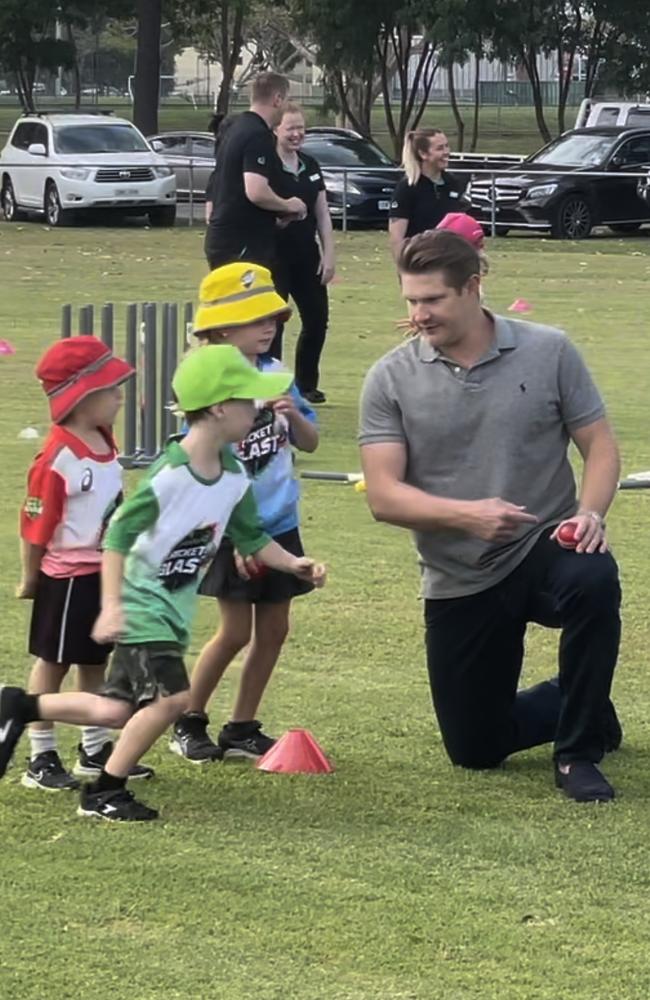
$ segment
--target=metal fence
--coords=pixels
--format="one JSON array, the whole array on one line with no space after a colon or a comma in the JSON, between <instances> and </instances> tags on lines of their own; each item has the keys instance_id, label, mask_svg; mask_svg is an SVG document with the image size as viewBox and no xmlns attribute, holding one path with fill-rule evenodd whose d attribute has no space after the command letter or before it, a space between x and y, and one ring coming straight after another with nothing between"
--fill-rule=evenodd
<instances>
[{"instance_id":1,"label":"metal fence","mask_svg":"<svg viewBox=\"0 0 650 1000\"><path fill-rule=\"evenodd\" d=\"M171 382L178 360L188 343L192 331L193 305L187 301L180 309L178 303L134 303L126 305L123 335L118 331L125 359L136 371L135 376L126 382L123 417L123 454L119 457L126 468L147 466L158 457L170 435L177 431L177 419L172 410L173 400ZM78 308L78 323L74 323L73 307L69 304L62 306L61 337L69 337L75 334L97 334L113 350L116 335L114 303L106 303L99 311L99 323L95 324L97 312L92 304Z\"/></svg>"}]
</instances>

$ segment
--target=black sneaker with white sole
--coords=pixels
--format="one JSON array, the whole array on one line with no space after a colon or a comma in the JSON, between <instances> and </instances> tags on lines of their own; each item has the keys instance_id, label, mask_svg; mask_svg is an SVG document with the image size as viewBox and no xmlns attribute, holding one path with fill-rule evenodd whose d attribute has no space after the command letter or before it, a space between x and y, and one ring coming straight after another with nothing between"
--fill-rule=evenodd
<instances>
[{"instance_id":1,"label":"black sneaker with white sole","mask_svg":"<svg viewBox=\"0 0 650 1000\"><path fill-rule=\"evenodd\" d=\"M123 822L136 821L150 821L158 818L158 811L149 807L135 799L133 793L124 788L106 791L96 791L92 785L83 785L81 793L80 804L77 810L78 815L84 817L99 818L110 821Z\"/></svg>"},{"instance_id":2,"label":"black sneaker with white sole","mask_svg":"<svg viewBox=\"0 0 650 1000\"><path fill-rule=\"evenodd\" d=\"M69 772L65 769L56 750L41 752L30 761L28 767L21 780L21 784L27 788L36 788L50 792L77 790L80 786L80 782Z\"/></svg>"},{"instance_id":3,"label":"black sneaker with white sole","mask_svg":"<svg viewBox=\"0 0 650 1000\"><path fill-rule=\"evenodd\" d=\"M169 746L170 750L194 764L203 764L223 759L223 751L221 747L213 742L207 731L209 720L207 714L200 712L193 712L182 716L178 719L174 726Z\"/></svg>"},{"instance_id":4,"label":"black sneaker with white sole","mask_svg":"<svg viewBox=\"0 0 650 1000\"><path fill-rule=\"evenodd\" d=\"M261 723L255 719L249 722L235 723L229 722L222 729L218 737L218 741L223 753L224 759L245 758L258 758L262 756L275 744L276 740L263 733Z\"/></svg>"},{"instance_id":5,"label":"black sneaker with white sole","mask_svg":"<svg viewBox=\"0 0 650 1000\"><path fill-rule=\"evenodd\" d=\"M23 702L26 694L22 688L6 686L0 686L0 779L5 774L14 752L16 746L25 728L27 722L23 714Z\"/></svg>"},{"instance_id":6,"label":"black sneaker with white sole","mask_svg":"<svg viewBox=\"0 0 650 1000\"><path fill-rule=\"evenodd\" d=\"M566 796L577 802L609 802L615 799L615 791L596 765L589 761L572 761L565 765L555 762L555 781L556 787L562 790Z\"/></svg>"},{"instance_id":7,"label":"black sneaker with white sole","mask_svg":"<svg viewBox=\"0 0 650 1000\"><path fill-rule=\"evenodd\" d=\"M78 744L78 760L74 768L74 774L83 777L95 778L100 775L113 750L113 743L108 741L99 752L93 755L87 754L82 744ZM128 773L128 780L149 779L155 776L155 770L147 765L135 764Z\"/></svg>"}]
</instances>

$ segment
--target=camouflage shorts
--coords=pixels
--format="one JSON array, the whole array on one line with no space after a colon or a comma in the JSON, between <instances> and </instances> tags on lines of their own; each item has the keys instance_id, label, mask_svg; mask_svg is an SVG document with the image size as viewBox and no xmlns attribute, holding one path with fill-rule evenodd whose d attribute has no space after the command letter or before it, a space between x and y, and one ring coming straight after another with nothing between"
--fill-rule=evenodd
<instances>
[{"instance_id":1,"label":"camouflage shorts","mask_svg":"<svg viewBox=\"0 0 650 1000\"><path fill-rule=\"evenodd\" d=\"M105 696L127 701L137 708L160 697L167 697L189 689L189 679L179 647L164 643L151 643L143 645L116 645L109 666L106 678L100 693Z\"/></svg>"}]
</instances>

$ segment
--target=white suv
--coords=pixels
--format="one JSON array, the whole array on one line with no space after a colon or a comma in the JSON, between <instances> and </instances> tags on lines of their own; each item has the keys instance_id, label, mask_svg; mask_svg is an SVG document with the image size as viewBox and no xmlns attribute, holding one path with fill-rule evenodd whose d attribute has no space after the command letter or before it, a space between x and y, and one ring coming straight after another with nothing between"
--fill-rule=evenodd
<instances>
[{"instance_id":1,"label":"white suv","mask_svg":"<svg viewBox=\"0 0 650 1000\"><path fill-rule=\"evenodd\" d=\"M112 210L122 214L147 215L152 226L174 225L176 210L176 182L172 170L162 157L155 153L135 126L127 120L104 114L37 114L24 116L17 121L0 156L0 197L6 221L17 221L26 211L43 213L49 226L60 226L71 220L75 210Z\"/></svg>"}]
</instances>

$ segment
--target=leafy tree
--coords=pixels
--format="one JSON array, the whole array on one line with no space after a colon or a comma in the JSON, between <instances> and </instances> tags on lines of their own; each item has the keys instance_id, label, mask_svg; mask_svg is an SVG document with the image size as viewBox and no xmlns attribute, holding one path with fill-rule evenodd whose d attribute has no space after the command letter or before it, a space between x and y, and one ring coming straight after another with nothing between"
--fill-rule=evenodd
<instances>
[{"instance_id":1,"label":"leafy tree","mask_svg":"<svg viewBox=\"0 0 650 1000\"><path fill-rule=\"evenodd\" d=\"M19 97L24 110L29 113L35 111L34 86L39 69L55 73L60 66L68 68L74 64L74 48L69 42L56 37L56 26L59 4L56 0L2 0L0 7L0 63L14 75Z\"/></svg>"}]
</instances>

